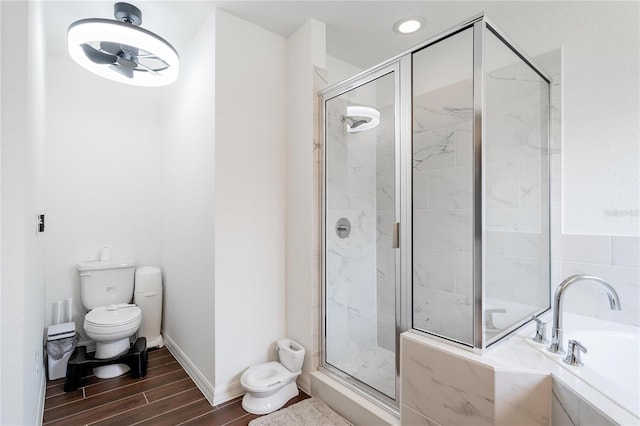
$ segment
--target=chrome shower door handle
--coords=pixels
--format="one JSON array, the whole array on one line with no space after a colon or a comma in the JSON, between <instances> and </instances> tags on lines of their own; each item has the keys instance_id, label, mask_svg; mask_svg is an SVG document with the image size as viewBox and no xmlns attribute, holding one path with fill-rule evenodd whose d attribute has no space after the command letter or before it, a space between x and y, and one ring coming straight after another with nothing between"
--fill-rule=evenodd
<instances>
[{"instance_id":1,"label":"chrome shower door handle","mask_svg":"<svg viewBox=\"0 0 640 426\"><path fill-rule=\"evenodd\" d=\"M392 248L399 248L400 246L400 234L399 236L400 228L400 223L397 222L392 224Z\"/></svg>"}]
</instances>

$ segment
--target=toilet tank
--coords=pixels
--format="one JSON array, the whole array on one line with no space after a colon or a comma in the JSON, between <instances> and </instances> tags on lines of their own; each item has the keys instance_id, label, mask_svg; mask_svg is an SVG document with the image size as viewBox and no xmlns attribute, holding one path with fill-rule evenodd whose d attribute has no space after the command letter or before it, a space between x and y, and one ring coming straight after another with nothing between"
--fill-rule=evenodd
<instances>
[{"instance_id":1,"label":"toilet tank","mask_svg":"<svg viewBox=\"0 0 640 426\"><path fill-rule=\"evenodd\" d=\"M289 339L284 338L277 341L276 346L280 363L293 373L298 373L301 371L304 360L305 350L301 345Z\"/></svg>"},{"instance_id":2,"label":"toilet tank","mask_svg":"<svg viewBox=\"0 0 640 426\"><path fill-rule=\"evenodd\" d=\"M135 263L130 261L91 261L78 264L77 267L80 277L80 287L82 303L85 308L90 310L97 307L130 302L133 296Z\"/></svg>"}]
</instances>

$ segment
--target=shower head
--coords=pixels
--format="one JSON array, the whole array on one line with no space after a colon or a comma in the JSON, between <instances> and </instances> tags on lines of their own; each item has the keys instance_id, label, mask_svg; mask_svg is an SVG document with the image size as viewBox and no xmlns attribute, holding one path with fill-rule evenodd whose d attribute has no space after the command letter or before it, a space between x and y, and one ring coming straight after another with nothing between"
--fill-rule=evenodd
<instances>
[{"instance_id":1,"label":"shower head","mask_svg":"<svg viewBox=\"0 0 640 426\"><path fill-rule=\"evenodd\" d=\"M349 127L353 132L358 127L365 124L369 123L372 119L373 118L367 117L358 117L346 116L342 115L341 117L341 121L347 123Z\"/></svg>"},{"instance_id":2,"label":"shower head","mask_svg":"<svg viewBox=\"0 0 640 426\"><path fill-rule=\"evenodd\" d=\"M371 107L357 106L347 106L347 115L341 115L340 119L344 123L346 123L347 131L349 133L354 133L370 129L376 127L380 121L380 115L379 111Z\"/></svg>"}]
</instances>

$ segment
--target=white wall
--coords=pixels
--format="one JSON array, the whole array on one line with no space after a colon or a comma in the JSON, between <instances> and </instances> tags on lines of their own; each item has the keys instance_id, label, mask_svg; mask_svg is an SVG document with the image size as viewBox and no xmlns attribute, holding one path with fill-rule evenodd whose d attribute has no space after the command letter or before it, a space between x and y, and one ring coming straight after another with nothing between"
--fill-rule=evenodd
<instances>
[{"instance_id":1,"label":"white wall","mask_svg":"<svg viewBox=\"0 0 640 426\"><path fill-rule=\"evenodd\" d=\"M328 85L332 85L342 81L362 71L363 70L355 66L337 58L328 54L326 56L326 66L328 73Z\"/></svg>"},{"instance_id":2,"label":"white wall","mask_svg":"<svg viewBox=\"0 0 640 426\"><path fill-rule=\"evenodd\" d=\"M2 347L1 358L0 424L37 424L41 422L44 397L43 338L44 314L44 279L43 236L35 233L35 213L42 208L42 175L44 143L43 136L44 112L44 61L45 55L40 6L34 3L18 2L1 2L2 67L1 72L2 111L1 127L1 188L2 202L0 231L2 236L1 255L1 325Z\"/></svg>"},{"instance_id":3,"label":"white wall","mask_svg":"<svg viewBox=\"0 0 640 426\"><path fill-rule=\"evenodd\" d=\"M565 234L640 236L640 143L639 113L640 67L638 56L640 49L640 4L636 2L525 2L512 2L510 7L494 6L486 10L492 20L529 54L534 56L559 48L563 48L562 170L563 206L562 225ZM615 216L616 209L623 216Z\"/></svg>"},{"instance_id":4,"label":"white wall","mask_svg":"<svg viewBox=\"0 0 640 426\"><path fill-rule=\"evenodd\" d=\"M45 168L47 217L46 252L47 324L51 323L52 302L70 297L74 298L74 318L78 330L83 334L83 319L86 311L81 303L77 263L85 261L103 246L110 246L113 259L132 259L139 265L158 265L160 261L160 229L162 217L160 199L161 169L161 150L163 143L162 93L158 89L125 85L107 80L85 70L70 59L61 59L50 57L47 64L47 83L46 159Z\"/></svg>"},{"instance_id":5,"label":"white wall","mask_svg":"<svg viewBox=\"0 0 640 426\"><path fill-rule=\"evenodd\" d=\"M181 74L177 81L169 87L164 118L166 133L160 143L163 157L161 209L162 213L161 244L161 261L164 278L164 307L163 330L186 356L206 382L204 386L213 390L214 377L214 160L215 32L214 28L215 18L212 13L186 47L181 50Z\"/></svg>"},{"instance_id":6,"label":"white wall","mask_svg":"<svg viewBox=\"0 0 640 426\"><path fill-rule=\"evenodd\" d=\"M286 40L281 37L218 9L216 13L215 130L215 292L215 392L239 392L239 376L249 365L275 359L274 342L285 335L285 230L286 222L285 199L286 127Z\"/></svg>"},{"instance_id":7,"label":"white wall","mask_svg":"<svg viewBox=\"0 0 640 426\"><path fill-rule=\"evenodd\" d=\"M163 272L164 297L163 330L204 380L212 387L214 379L213 325L214 285L213 260L214 94L214 23L212 15L181 53L181 74L177 82L166 88L152 88L124 85L101 78L83 69L69 59L49 58L48 71L46 179L47 191L47 325L51 322L52 302L73 296L76 327L82 333L85 310L82 306L76 264L89 258L102 246L110 246L113 258L135 260L138 265L160 266Z\"/></svg>"},{"instance_id":8,"label":"white wall","mask_svg":"<svg viewBox=\"0 0 640 426\"><path fill-rule=\"evenodd\" d=\"M309 372L316 369L319 361L318 326L319 309L309 309L309 305L317 306L320 292L317 250L318 238L318 202L317 167L319 156L317 136L317 85L322 83L325 64L325 24L313 19L307 21L288 37L287 74L287 117L286 210L287 224L285 233L286 239L286 336L302 345L306 350L302 376L298 380L299 385L308 392L310 388Z\"/></svg>"}]
</instances>

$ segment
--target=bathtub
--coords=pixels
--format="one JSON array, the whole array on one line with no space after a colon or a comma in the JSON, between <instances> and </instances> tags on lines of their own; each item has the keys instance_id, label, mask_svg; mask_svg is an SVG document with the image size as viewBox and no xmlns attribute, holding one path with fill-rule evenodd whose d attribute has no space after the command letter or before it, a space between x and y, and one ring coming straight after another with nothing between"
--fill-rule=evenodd
<instances>
[{"instance_id":1,"label":"bathtub","mask_svg":"<svg viewBox=\"0 0 640 426\"><path fill-rule=\"evenodd\" d=\"M587 348L587 353L582 355L583 367L570 366L562 361L564 357L548 352L545 346L533 343L535 347L572 374L636 417L640 418L640 328L568 313L564 313L563 320L564 346L566 350L568 340L573 339L578 341Z\"/></svg>"}]
</instances>

